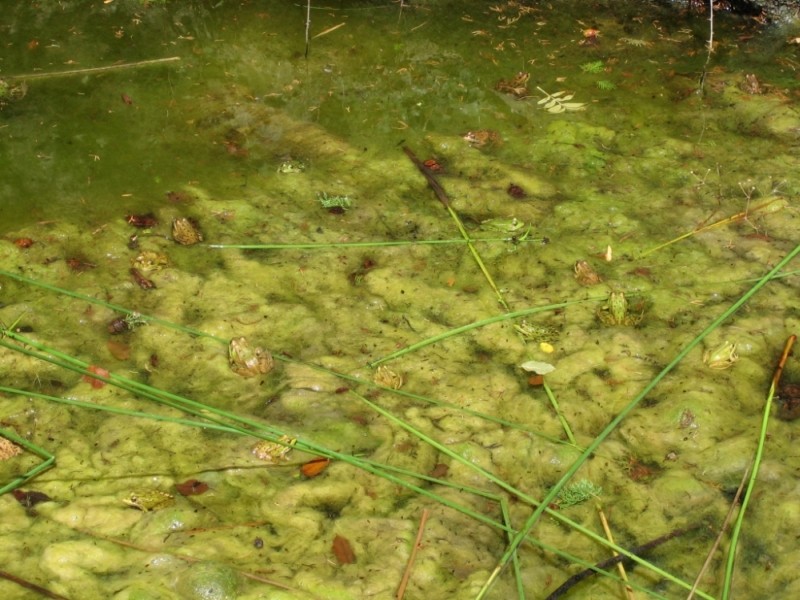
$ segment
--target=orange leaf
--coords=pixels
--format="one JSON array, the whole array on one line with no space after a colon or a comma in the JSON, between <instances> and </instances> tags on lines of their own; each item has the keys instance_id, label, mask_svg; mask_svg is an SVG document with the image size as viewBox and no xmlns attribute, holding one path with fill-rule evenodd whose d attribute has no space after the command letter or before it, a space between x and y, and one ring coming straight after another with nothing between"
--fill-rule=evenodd
<instances>
[{"instance_id":1,"label":"orange leaf","mask_svg":"<svg viewBox=\"0 0 800 600\"><path fill-rule=\"evenodd\" d=\"M302 474L309 478L315 477L325 470L330 463L330 459L322 457L318 457L303 464L300 468Z\"/></svg>"},{"instance_id":2,"label":"orange leaf","mask_svg":"<svg viewBox=\"0 0 800 600\"><path fill-rule=\"evenodd\" d=\"M356 558L350 542L345 537L338 535L336 535L333 541L332 550L336 558L340 565L351 564L355 562Z\"/></svg>"}]
</instances>

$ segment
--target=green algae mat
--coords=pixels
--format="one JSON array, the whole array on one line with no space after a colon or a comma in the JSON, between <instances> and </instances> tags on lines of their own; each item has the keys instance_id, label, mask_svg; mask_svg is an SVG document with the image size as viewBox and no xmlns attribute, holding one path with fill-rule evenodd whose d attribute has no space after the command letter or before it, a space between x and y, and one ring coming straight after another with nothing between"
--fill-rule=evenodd
<instances>
[{"instance_id":1,"label":"green algae mat","mask_svg":"<svg viewBox=\"0 0 800 600\"><path fill-rule=\"evenodd\" d=\"M324 8L269 2L257 5L118 1L20 8L0 56L0 127L3 181L0 193L0 595L5 598L229 599L756 598L797 596L797 417L800 413L800 367L789 349L798 328L798 137L796 31L715 14L713 52L708 54L708 14L667 12L650 4L602 3L590 12L581 4L352 2Z\"/></svg>"}]
</instances>

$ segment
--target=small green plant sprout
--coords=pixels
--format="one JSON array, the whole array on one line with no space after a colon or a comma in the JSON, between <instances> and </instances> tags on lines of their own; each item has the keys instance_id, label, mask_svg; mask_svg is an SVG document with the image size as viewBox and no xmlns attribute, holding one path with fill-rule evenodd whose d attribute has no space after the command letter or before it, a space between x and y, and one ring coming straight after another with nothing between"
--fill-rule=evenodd
<instances>
[{"instance_id":1,"label":"small green plant sprout","mask_svg":"<svg viewBox=\"0 0 800 600\"><path fill-rule=\"evenodd\" d=\"M128 330L133 330L138 327L147 324L147 320L139 312L131 312L124 317L123 320L126 325Z\"/></svg>"},{"instance_id":2,"label":"small green plant sprout","mask_svg":"<svg viewBox=\"0 0 800 600\"><path fill-rule=\"evenodd\" d=\"M607 80L600 80L596 82L597 87L601 90L608 91L616 89L616 85L612 82Z\"/></svg>"},{"instance_id":3,"label":"small green plant sprout","mask_svg":"<svg viewBox=\"0 0 800 600\"><path fill-rule=\"evenodd\" d=\"M591 73L595 74L603 72L605 66L602 60L596 60L598 61L588 62L580 66L581 70L586 73Z\"/></svg>"},{"instance_id":4,"label":"small green plant sprout","mask_svg":"<svg viewBox=\"0 0 800 600\"><path fill-rule=\"evenodd\" d=\"M575 94L568 94L564 91L560 91L550 94L539 87L536 89L546 96L537 102L538 105L542 105L544 109L553 114L562 113L568 111L576 111L585 110L586 103L569 102Z\"/></svg>"},{"instance_id":5,"label":"small green plant sprout","mask_svg":"<svg viewBox=\"0 0 800 600\"><path fill-rule=\"evenodd\" d=\"M317 198L323 208L329 209L338 208L345 210L349 209L351 207L352 203L351 199L345 195L334 195L328 196L326 192L317 192Z\"/></svg>"},{"instance_id":6,"label":"small green plant sprout","mask_svg":"<svg viewBox=\"0 0 800 600\"><path fill-rule=\"evenodd\" d=\"M560 508L565 508L579 504L598 496L602 493L602 488L597 486L587 479L584 479L563 488L559 494L558 501Z\"/></svg>"}]
</instances>

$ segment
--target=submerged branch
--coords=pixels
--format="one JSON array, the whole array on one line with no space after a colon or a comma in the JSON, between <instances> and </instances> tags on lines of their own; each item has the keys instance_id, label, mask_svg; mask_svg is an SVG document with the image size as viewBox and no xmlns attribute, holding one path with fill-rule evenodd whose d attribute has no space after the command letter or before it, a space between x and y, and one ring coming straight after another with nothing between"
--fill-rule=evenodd
<instances>
[{"instance_id":1,"label":"submerged branch","mask_svg":"<svg viewBox=\"0 0 800 600\"><path fill-rule=\"evenodd\" d=\"M556 600L565 594L573 587L582 581L590 577L600 570L606 570L611 567L620 563L631 568L636 564L633 559L627 556L619 554L597 563L593 566L585 569L574 575L568 579L558 588L549 595L545 600ZM688 527L676 529L669 533L648 542L630 550L631 554L640 557L660 545L674 538L699 528L703 525L696 524Z\"/></svg>"}]
</instances>

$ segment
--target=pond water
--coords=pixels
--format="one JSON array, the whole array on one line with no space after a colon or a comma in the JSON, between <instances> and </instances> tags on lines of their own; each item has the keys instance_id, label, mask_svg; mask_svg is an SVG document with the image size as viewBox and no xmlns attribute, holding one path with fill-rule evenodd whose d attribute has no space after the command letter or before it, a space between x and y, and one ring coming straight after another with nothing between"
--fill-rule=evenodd
<instances>
[{"instance_id":1,"label":"pond water","mask_svg":"<svg viewBox=\"0 0 800 600\"><path fill-rule=\"evenodd\" d=\"M795 31L715 13L713 54L708 55L709 15L644 2L370 2L336 2L307 11L301 2L112 2L19 3L2 27L0 137L0 322L0 431L16 443L0 445L2 549L0 597L26 598L20 579L67 598L546 598L582 568L657 540L625 575L639 597L685 598L699 576L696 598L792 597L798 595L796 532L800 525L795 386L800 370L790 356L766 423L766 439L740 531L732 577L725 581L732 526L722 524L756 454L773 373L789 336L798 332L796 273L800 72ZM618 598L625 592L612 564L561 597ZM608 547L598 506L618 546ZM50 455L55 463L26 479ZM778 265L781 277L762 279Z\"/></svg>"}]
</instances>

